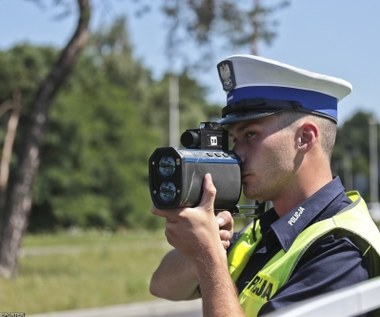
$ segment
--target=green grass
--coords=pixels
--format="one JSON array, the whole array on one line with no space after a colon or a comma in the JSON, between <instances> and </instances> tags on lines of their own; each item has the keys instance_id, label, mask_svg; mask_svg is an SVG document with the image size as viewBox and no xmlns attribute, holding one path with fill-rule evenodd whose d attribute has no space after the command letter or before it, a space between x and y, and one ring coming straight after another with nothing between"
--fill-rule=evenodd
<instances>
[{"instance_id":1,"label":"green grass","mask_svg":"<svg viewBox=\"0 0 380 317\"><path fill-rule=\"evenodd\" d=\"M160 232L132 232L112 234L95 232L80 233L61 233L54 235L45 235L27 236L24 241L23 252L20 261L20 268L18 276L12 280L0 280L0 311L22 311L28 314L52 311L56 311L103 306L148 300L153 298L148 291L149 280L153 271L162 257L170 248L166 242L162 231Z\"/></svg>"}]
</instances>

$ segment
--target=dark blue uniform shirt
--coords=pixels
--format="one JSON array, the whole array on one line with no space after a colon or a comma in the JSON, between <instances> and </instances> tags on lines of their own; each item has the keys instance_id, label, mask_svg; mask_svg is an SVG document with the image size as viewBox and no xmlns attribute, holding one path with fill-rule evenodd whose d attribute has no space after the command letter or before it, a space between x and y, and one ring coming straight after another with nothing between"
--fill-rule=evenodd
<instances>
[{"instance_id":1,"label":"dark blue uniform shirt","mask_svg":"<svg viewBox=\"0 0 380 317\"><path fill-rule=\"evenodd\" d=\"M336 237L332 232L314 245L304 254L287 283L279 289L272 299L267 302L259 312L259 316L269 312L299 301L351 285L368 279L368 273L360 251L348 238ZM279 218L273 208L264 213L260 218L263 238L261 242L247 264L236 284L240 293L256 274L281 248L287 251L298 235L307 227L316 222L333 216L351 203L345 194L343 186L338 176L305 201L300 204L305 209L303 213L293 218L293 225L289 225L288 221L297 213L298 205L286 215Z\"/></svg>"}]
</instances>

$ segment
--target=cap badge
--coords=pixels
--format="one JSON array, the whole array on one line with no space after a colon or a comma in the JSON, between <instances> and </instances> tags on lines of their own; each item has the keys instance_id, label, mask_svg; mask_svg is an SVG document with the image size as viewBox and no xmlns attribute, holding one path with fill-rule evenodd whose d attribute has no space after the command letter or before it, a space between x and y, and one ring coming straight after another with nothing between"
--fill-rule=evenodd
<instances>
[{"instance_id":1,"label":"cap badge","mask_svg":"<svg viewBox=\"0 0 380 317\"><path fill-rule=\"evenodd\" d=\"M232 62L228 60L226 60L221 62L217 65L219 76L223 86L223 89L228 92L232 90L236 85L235 77L234 75Z\"/></svg>"}]
</instances>

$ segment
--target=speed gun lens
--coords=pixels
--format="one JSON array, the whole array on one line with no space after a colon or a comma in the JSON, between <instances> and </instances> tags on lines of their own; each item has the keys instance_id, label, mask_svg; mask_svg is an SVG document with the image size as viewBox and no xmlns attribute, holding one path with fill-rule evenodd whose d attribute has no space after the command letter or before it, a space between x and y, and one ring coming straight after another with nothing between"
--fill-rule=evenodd
<instances>
[{"instance_id":1,"label":"speed gun lens","mask_svg":"<svg viewBox=\"0 0 380 317\"><path fill-rule=\"evenodd\" d=\"M163 183L162 183L159 189L159 195L161 200L167 203L172 202L176 197L176 187L174 183L172 182L165 182Z\"/></svg>"},{"instance_id":2,"label":"speed gun lens","mask_svg":"<svg viewBox=\"0 0 380 317\"><path fill-rule=\"evenodd\" d=\"M168 177L174 174L175 170L175 160L173 157L169 156L164 156L160 159L159 164L159 171L162 176L167 177Z\"/></svg>"}]
</instances>

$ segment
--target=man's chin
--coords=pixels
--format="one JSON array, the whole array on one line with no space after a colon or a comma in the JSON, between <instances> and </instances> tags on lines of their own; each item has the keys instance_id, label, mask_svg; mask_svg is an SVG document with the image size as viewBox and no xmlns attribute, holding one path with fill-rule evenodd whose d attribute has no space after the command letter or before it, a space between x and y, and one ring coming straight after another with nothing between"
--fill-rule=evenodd
<instances>
[{"instance_id":1,"label":"man's chin","mask_svg":"<svg viewBox=\"0 0 380 317\"><path fill-rule=\"evenodd\" d=\"M259 199L258 195L251 191L253 190L248 187L244 186L243 189L243 193L246 198L250 200L259 200Z\"/></svg>"}]
</instances>

